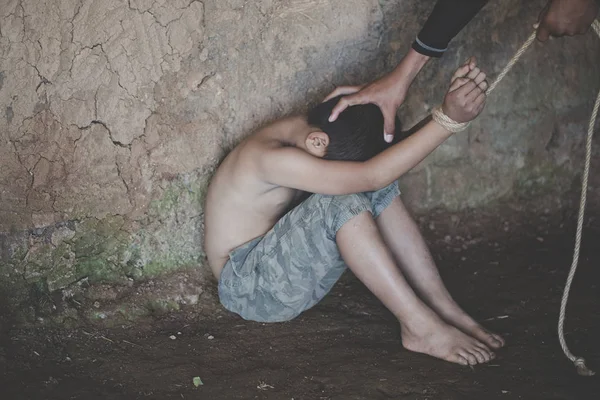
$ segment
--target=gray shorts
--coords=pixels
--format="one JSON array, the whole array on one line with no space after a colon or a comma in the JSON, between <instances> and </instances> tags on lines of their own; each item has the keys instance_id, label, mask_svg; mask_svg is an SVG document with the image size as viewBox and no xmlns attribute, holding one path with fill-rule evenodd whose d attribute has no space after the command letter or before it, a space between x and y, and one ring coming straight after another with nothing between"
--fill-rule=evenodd
<instances>
[{"instance_id":1,"label":"gray shorts","mask_svg":"<svg viewBox=\"0 0 600 400\"><path fill-rule=\"evenodd\" d=\"M378 191L339 196L313 195L283 216L267 233L235 249L229 254L230 258L222 270L218 286L219 298L224 307L245 319L262 322L278 322L290 320L319 302L331 289L346 269L335 240L337 231L348 221L362 212L370 212L375 219L400 194L398 184L394 183Z\"/></svg>"}]
</instances>

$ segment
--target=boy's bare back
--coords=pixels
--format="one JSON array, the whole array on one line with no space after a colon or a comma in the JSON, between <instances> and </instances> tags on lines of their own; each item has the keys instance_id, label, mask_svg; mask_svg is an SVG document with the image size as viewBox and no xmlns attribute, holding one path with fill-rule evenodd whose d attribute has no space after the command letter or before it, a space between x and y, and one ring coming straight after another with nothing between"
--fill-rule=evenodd
<instances>
[{"instance_id":1,"label":"boy's bare back","mask_svg":"<svg viewBox=\"0 0 600 400\"><path fill-rule=\"evenodd\" d=\"M229 252L241 245L266 233L303 193L302 191L267 183L260 176L258 161L270 151L288 145L280 139L285 132L307 126L304 117L293 117L280 120L253 133L238 145L221 163L209 186L205 207L205 250L214 275L218 279L222 268L228 260Z\"/></svg>"},{"instance_id":2,"label":"boy's bare back","mask_svg":"<svg viewBox=\"0 0 600 400\"><path fill-rule=\"evenodd\" d=\"M205 205L205 250L213 273L218 280L231 251L248 242L267 233L290 208L296 205L306 192L335 196L375 191L387 186L414 167L450 136L451 132L433 121L429 122L412 135L364 162L324 160L329 142L328 135L309 125L306 115L282 119L255 132L239 144L222 162L210 184ZM443 105L447 115L459 122L470 121L482 111L485 100L485 91L479 87L486 77L477 70L472 78L467 63L456 71Z\"/></svg>"}]
</instances>

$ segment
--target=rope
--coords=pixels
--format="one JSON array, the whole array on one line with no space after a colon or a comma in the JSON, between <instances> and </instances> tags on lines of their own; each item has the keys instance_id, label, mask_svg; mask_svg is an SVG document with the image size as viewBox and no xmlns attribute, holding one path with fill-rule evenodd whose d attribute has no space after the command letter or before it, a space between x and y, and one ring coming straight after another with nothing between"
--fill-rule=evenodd
<instances>
[{"instance_id":1,"label":"rope","mask_svg":"<svg viewBox=\"0 0 600 400\"><path fill-rule=\"evenodd\" d=\"M572 264L567 279L562 298L561 303L558 325L559 342L566 357L573 362L576 367L578 374L582 376L593 376L595 372L587 368L583 358L574 356L568 347L564 335L564 323L566 315L566 308L570 289L577 267L579 258L583 224L586 201L590 163L591 157L593 132L600 104L600 92L599 90L589 122L586 145L586 155L582 180L582 184L579 213L578 217L574 252ZM592 25L595 32L600 38L600 23L597 19Z\"/></svg>"},{"instance_id":2,"label":"rope","mask_svg":"<svg viewBox=\"0 0 600 400\"><path fill-rule=\"evenodd\" d=\"M586 155L585 159L580 202L573 259L564 290L561 302L558 325L558 334L561 347L566 357L573 362L579 375L584 376L593 376L595 372L587 368L584 358L574 356L568 347L564 337L564 323L566 315L566 308L570 289L578 264L580 252L583 225L587 193L588 181L591 157L593 132L600 104L600 92L599 90L590 119L588 127L586 146ZM489 87L486 92L486 96L490 94L535 40L536 36L535 30L516 53ZM447 129L452 132L456 132L466 129L469 123L458 123L443 113L440 107L433 109L432 116L434 120ZM591 26L600 38L600 22L596 19Z\"/></svg>"},{"instance_id":3,"label":"rope","mask_svg":"<svg viewBox=\"0 0 600 400\"><path fill-rule=\"evenodd\" d=\"M465 130L470 124L470 122L466 122L460 123L455 121L451 118L446 115L442 110L439 105L432 110L432 116L433 120L439 124L447 130L453 133L456 133Z\"/></svg>"}]
</instances>

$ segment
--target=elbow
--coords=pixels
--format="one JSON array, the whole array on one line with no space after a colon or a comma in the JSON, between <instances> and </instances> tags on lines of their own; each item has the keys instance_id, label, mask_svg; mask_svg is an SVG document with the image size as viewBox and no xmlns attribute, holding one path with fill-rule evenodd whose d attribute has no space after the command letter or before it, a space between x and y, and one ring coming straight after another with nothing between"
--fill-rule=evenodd
<instances>
[{"instance_id":1,"label":"elbow","mask_svg":"<svg viewBox=\"0 0 600 400\"><path fill-rule=\"evenodd\" d=\"M380 172L379 174L377 170L373 170L373 172L369 174L366 180L366 191L375 191L379 190L383 188L389 184L389 182L386 182L385 177Z\"/></svg>"}]
</instances>

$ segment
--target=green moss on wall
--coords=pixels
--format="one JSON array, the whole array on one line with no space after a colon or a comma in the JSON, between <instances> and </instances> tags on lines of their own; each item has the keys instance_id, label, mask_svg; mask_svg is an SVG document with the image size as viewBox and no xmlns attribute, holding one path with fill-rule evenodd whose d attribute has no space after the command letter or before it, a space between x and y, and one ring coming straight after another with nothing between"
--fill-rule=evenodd
<instances>
[{"instance_id":1,"label":"green moss on wall","mask_svg":"<svg viewBox=\"0 0 600 400\"><path fill-rule=\"evenodd\" d=\"M125 287L133 282L155 278L167 273L201 265L204 257L202 249L202 208L210 176L206 171L197 171L191 174L181 176L169 183L158 198L152 202L143 220L132 221L121 215L107 216L101 219L91 218L71 222L68 227L62 224L33 232L19 234L7 239L13 241L10 257L0 262L0 273L4 278L0 283L0 292L11 300L11 307L25 311L28 304L33 311L28 317L61 313L74 317L69 311L55 305L72 292L85 292L87 285L107 284ZM129 320L143 315L160 313L180 308L176 301L158 299L140 307L124 307L120 313L104 314L99 311L82 314L91 321L101 321L106 318ZM85 293L77 297L80 304L85 298Z\"/></svg>"}]
</instances>

